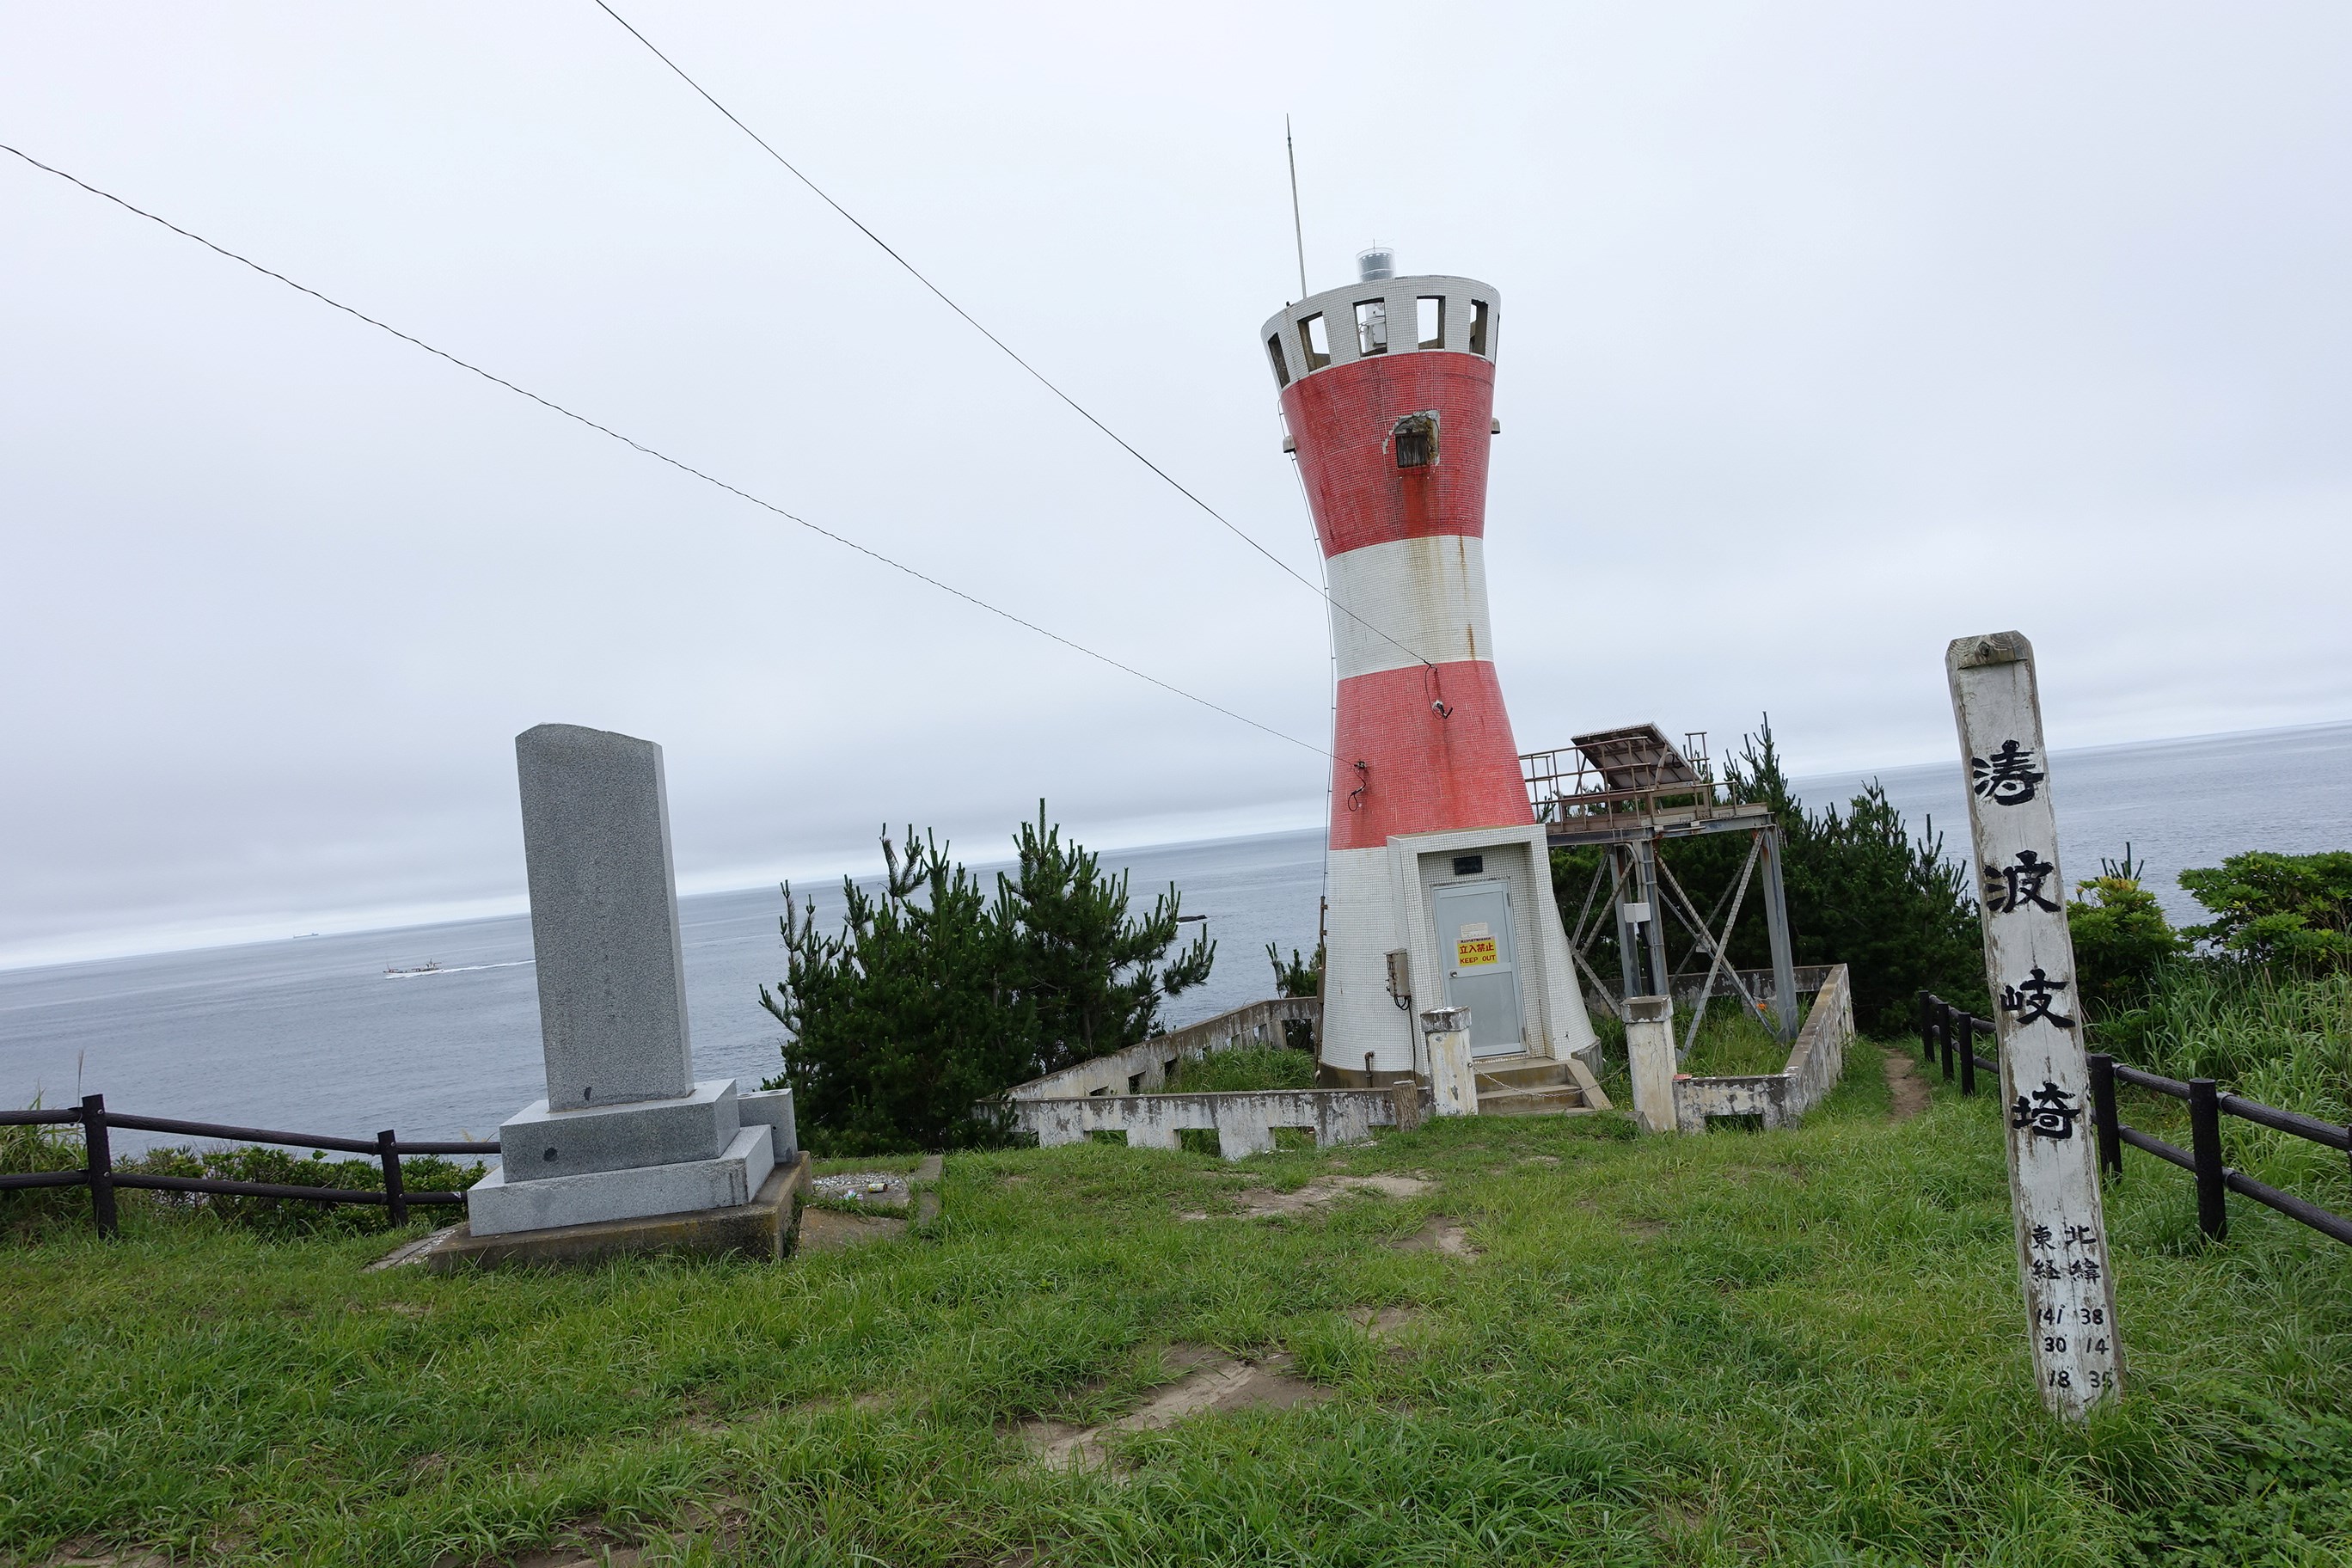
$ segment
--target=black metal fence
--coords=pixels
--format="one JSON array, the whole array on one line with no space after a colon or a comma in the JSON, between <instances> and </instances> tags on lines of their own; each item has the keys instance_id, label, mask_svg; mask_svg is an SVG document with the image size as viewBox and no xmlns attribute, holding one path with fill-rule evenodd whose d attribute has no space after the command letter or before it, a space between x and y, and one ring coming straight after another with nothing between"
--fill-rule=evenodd
<instances>
[{"instance_id":1,"label":"black metal fence","mask_svg":"<svg viewBox=\"0 0 2352 1568\"><path fill-rule=\"evenodd\" d=\"M2092 1109L2101 1165L2110 1175L2122 1176L2122 1148L2127 1144L2190 1173L2196 1181L2200 1229L2208 1239L2219 1241L2227 1236L2226 1193L2235 1192L2335 1239L2352 1246L2352 1221L2253 1178L2224 1163L2220 1118L2228 1114L2335 1150L2352 1153L2352 1129L2221 1091L2215 1079L2176 1080L2118 1063L2107 1053L2088 1055ZM1995 1038L1994 1023L1964 1012L1927 992L1917 993L1923 1056L1949 1082L1957 1074L1962 1094L1975 1094L1979 1071L1999 1076L1999 1063L1975 1055L1976 1037ZM2187 1150L2120 1122L2115 1086L2120 1081L2181 1100L2189 1107L2191 1148Z\"/></svg>"},{"instance_id":2,"label":"black metal fence","mask_svg":"<svg viewBox=\"0 0 2352 1568\"><path fill-rule=\"evenodd\" d=\"M405 1192L400 1163L401 1155L496 1154L500 1150L498 1141L400 1141L392 1130L382 1131L372 1140L323 1136L109 1112L102 1095L89 1095L77 1108L0 1112L0 1125L79 1125L83 1132L85 1161L82 1169L0 1174L0 1190L85 1186L90 1191L92 1221L100 1235L112 1237L117 1231L116 1189L122 1188L294 1200L327 1205L350 1204L385 1205L394 1225L405 1224L411 1206L455 1206L466 1203L462 1192ZM262 1144L373 1154L382 1162L383 1189L328 1188L269 1183L171 1176L116 1169L111 1157L110 1130L117 1128Z\"/></svg>"}]
</instances>

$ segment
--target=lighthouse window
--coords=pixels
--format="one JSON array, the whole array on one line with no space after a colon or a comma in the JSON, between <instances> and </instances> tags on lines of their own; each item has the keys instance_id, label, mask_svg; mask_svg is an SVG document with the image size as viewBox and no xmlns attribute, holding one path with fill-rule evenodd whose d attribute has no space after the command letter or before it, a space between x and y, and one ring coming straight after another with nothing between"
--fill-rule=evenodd
<instances>
[{"instance_id":1,"label":"lighthouse window","mask_svg":"<svg viewBox=\"0 0 2352 1568\"><path fill-rule=\"evenodd\" d=\"M1392 428L1391 438L1397 468L1403 469L1430 466L1436 460L1438 443L1438 418L1436 413L1426 411L1407 416L1396 422Z\"/></svg>"},{"instance_id":2,"label":"lighthouse window","mask_svg":"<svg viewBox=\"0 0 2352 1568\"><path fill-rule=\"evenodd\" d=\"M1389 344L1384 300L1375 300L1358 303L1354 306L1360 343L1360 355L1367 356L1387 353Z\"/></svg>"},{"instance_id":3,"label":"lighthouse window","mask_svg":"<svg viewBox=\"0 0 2352 1568\"><path fill-rule=\"evenodd\" d=\"M1489 306L1487 301L1473 300L1472 304L1473 313L1469 335L1469 352L1483 356L1489 355Z\"/></svg>"},{"instance_id":4,"label":"lighthouse window","mask_svg":"<svg viewBox=\"0 0 2352 1568\"><path fill-rule=\"evenodd\" d=\"M1423 350L1442 349L1444 345L1444 300L1443 296L1419 298L1417 301L1418 346Z\"/></svg>"},{"instance_id":5,"label":"lighthouse window","mask_svg":"<svg viewBox=\"0 0 2352 1568\"><path fill-rule=\"evenodd\" d=\"M1311 373L1330 364L1331 359L1328 331L1323 314L1318 313L1303 319L1299 323L1300 341L1306 355L1307 372Z\"/></svg>"},{"instance_id":6,"label":"lighthouse window","mask_svg":"<svg viewBox=\"0 0 2352 1568\"><path fill-rule=\"evenodd\" d=\"M1267 347L1279 389L1289 385L1290 377L1278 332L1267 340Z\"/></svg>"}]
</instances>

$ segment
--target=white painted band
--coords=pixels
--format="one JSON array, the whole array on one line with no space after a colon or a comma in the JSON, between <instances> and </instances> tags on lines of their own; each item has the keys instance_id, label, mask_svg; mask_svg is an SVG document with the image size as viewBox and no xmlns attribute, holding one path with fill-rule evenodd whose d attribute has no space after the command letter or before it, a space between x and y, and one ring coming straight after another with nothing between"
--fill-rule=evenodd
<instances>
[{"instance_id":1,"label":"white painted band","mask_svg":"<svg viewBox=\"0 0 2352 1568\"><path fill-rule=\"evenodd\" d=\"M1369 545L1329 559L1328 568L1338 673L1340 679L1416 665L1494 658L1482 538L1447 534Z\"/></svg>"}]
</instances>

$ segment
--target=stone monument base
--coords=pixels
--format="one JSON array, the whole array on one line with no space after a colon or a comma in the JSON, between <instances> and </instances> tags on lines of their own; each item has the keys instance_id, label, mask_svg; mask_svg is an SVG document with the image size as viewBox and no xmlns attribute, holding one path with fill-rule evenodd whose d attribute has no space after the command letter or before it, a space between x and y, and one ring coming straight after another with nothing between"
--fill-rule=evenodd
<instances>
[{"instance_id":1,"label":"stone monument base","mask_svg":"<svg viewBox=\"0 0 2352 1568\"><path fill-rule=\"evenodd\" d=\"M809 1161L804 1154L775 1165L751 1201L730 1206L477 1237L463 1225L424 1259L435 1272L448 1273L461 1268L590 1263L621 1254L663 1254L713 1257L730 1253L773 1260L785 1257L797 1232L799 1208L808 1182Z\"/></svg>"}]
</instances>

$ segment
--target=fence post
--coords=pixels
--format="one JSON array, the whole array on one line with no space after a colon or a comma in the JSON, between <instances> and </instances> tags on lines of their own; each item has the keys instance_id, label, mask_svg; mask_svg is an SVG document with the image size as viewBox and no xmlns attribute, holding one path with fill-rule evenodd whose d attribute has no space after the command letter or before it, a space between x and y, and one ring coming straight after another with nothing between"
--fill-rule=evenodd
<instances>
[{"instance_id":1,"label":"fence post","mask_svg":"<svg viewBox=\"0 0 2352 1568\"><path fill-rule=\"evenodd\" d=\"M102 1094L87 1095L82 1101L82 1124L84 1132L87 1178L91 1195L91 1209L94 1226L100 1237L113 1237L119 1231L115 1192L111 1177L110 1144Z\"/></svg>"},{"instance_id":2,"label":"fence post","mask_svg":"<svg viewBox=\"0 0 2352 1568\"><path fill-rule=\"evenodd\" d=\"M2089 1068L2095 1128L2101 1167L2108 1175L2119 1179L2123 1172L2113 1055L2093 1052L2086 1058Z\"/></svg>"},{"instance_id":3,"label":"fence post","mask_svg":"<svg viewBox=\"0 0 2352 1568\"><path fill-rule=\"evenodd\" d=\"M1930 1060L1934 1058L1930 1020L1933 999L1931 993L1922 990L1916 993L1917 1007L1917 1026L1924 1054Z\"/></svg>"},{"instance_id":4,"label":"fence post","mask_svg":"<svg viewBox=\"0 0 2352 1568\"><path fill-rule=\"evenodd\" d=\"M1976 1067L1974 1052L1975 1026L1974 1016L1964 1012L1958 1016L1958 1039L1957 1048L1958 1058L1960 1088L1963 1096L1973 1096L1976 1092Z\"/></svg>"},{"instance_id":5,"label":"fence post","mask_svg":"<svg viewBox=\"0 0 2352 1568\"><path fill-rule=\"evenodd\" d=\"M396 1227L407 1223L408 1214L394 1131L388 1129L379 1131L376 1141L382 1165L383 1184L392 1225Z\"/></svg>"},{"instance_id":6,"label":"fence post","mask_svg":"<svg viewBox=\"0 0 2352 1568\"><path fill-rule=\"evenodd\" d=\"M2217 1083L2207 1078L2189 1080L2190 1117L2200 1228L2206 1240L2219 1242L2227 1237L2224 1172L2221 1137Z\"/></svg>"},{"instance_id":7,"label":"fence post","mask_svg":"<svg viewBox=\"0 0 2352 1568\"><path fill-rule=\"evenodd\" d=\"M1952 1037L1952 1026L1955 1010L1948 1002L1939 1001L1937 1005L1938 1014L1937 1040L1942 1077L1946 1082L1950 1083L1954 1077L1955 1061Z\"/></svg>"}]
</instances>

